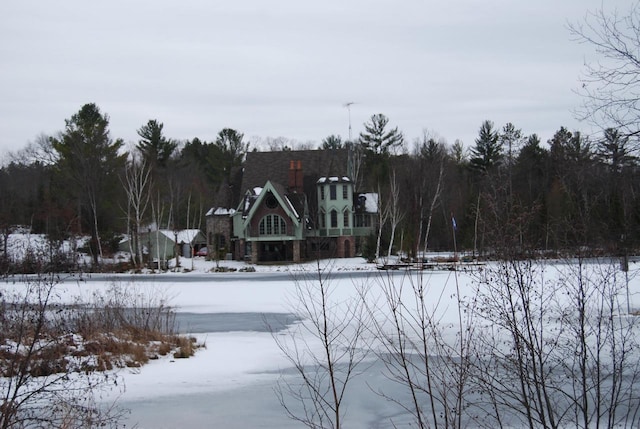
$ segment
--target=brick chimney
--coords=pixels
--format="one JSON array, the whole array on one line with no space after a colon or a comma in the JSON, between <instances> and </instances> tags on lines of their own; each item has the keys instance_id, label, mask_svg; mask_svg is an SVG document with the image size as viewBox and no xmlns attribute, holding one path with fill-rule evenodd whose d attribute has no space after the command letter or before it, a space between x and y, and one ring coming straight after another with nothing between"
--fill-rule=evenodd
<instances>
[{"instance_id":1,"label":"brick chimney","mask_svg":"<svg viewBox=\"0 0 640 429\"><path fill-rule=\"evenodd\" d=\"M288 184L289 192L299 193L303 193L303 176L302 165L301 161L290 160L289 170L288 177Z\"/></svg>"},{"instance_id":2,"label":"brick chimney","mask_svg":"<svg viewBox=\"0 0 640 429\"><path fill-rule=\"evenodd\" d=\"M296 192L300 193L304 193L303 184L303 176L302 163L299 159L297 162L296 177Z\"/></svg>"}]
</instances>

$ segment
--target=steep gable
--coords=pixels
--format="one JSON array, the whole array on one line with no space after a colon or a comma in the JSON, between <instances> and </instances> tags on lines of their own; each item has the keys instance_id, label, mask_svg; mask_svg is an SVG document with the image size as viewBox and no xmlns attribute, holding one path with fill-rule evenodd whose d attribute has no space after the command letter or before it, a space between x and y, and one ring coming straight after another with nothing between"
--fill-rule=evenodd
<instances>
[{"instance_id":1,"label":"steep gable","mask_svg":"<svg viewBox=\"0 0 640 429\"><path fill-rule=\"evenodd\" d=\"M247 198L243 208L244 225L248 225L251 221L252 217L267 195L271 194L275 197L279 204L295 225L299 225L302 219L303 213L299 213L294 205L284 192L284 188L279 184L267 181L263 188L253 188L256 189L261 189L258 195L247 194L248 200Z\"/></svg>"}]
</instances>

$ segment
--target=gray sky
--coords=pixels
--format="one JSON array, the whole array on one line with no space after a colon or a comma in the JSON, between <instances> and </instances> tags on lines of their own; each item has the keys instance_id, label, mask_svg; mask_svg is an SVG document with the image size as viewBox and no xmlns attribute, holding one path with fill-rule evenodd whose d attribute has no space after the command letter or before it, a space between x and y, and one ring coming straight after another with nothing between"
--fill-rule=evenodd
<instances>
[{"instance_id":1,"label":"gray sky","mask_svg":"<svg viewBox=\"0 0 640 429\"><path fill-rule=\"evenodd\" d=\"M510 121L526 134L538 133L544 142L561 126L591 132L590 126L576 122L571 111L581 102L575 93L584 62L594 59L589 47L572 42L565 24L582 19L588 11L601 7L603 0L440 0L350 0L314 2L295 0L181 1L155 0L67 1L3 0L0 6L0 154L21 149L41 133L54 134L64 129L65 121L86 103L94 102L109 116L112 137L137 142L136 130L153 118L165 123L165 133L169 138L213 140L220 129L230 126L248 137L280 137L316 142L333 133L348 138L349 115L344 103L351 102L352 136L356 137L372 114L385 113L411 143L426 128L452 143L458 138L468 147L473 144L482 121L489 118L499 127ZM627 11L632 0L608 0L605 7Z\"/></svg>"}]
</instances>

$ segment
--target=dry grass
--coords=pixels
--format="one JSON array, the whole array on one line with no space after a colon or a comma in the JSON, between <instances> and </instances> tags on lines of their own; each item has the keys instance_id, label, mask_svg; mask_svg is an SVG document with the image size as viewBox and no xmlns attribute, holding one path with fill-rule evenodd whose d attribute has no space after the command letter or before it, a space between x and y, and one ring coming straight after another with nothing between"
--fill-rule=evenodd
<instances>
[{"instance_id":1,"label":"dry grass","mask_svg":"<svg viewBox=\"0 0 640 429\"><path fill-rule=\"evenodd\" d=\"M20 300L6 301L4 295L0 305L0 376L13 376L25 371L32 376L46 376L56 373L101 371L127 367L140 367L150 360L173 353L176 358L192 357L198 346L194 338L188 338L175 334L175 311L164 300L155 296L150 298L136 290L134 286L114 283L105 296L95 296L92 305L63 307L35 307L25 304L20 304Z\"/></svg>"}]
</instances>

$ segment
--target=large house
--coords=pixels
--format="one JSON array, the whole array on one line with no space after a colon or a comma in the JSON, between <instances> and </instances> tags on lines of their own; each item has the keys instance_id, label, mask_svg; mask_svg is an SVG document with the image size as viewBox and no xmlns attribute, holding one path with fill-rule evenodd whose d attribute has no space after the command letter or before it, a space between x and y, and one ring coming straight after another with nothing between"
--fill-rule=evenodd
<instances>
[{"instance_id":1,"label":"large house","mask_svg":"<svg viewBox=\"0 0 640 429\"><path fill-rule=\"evenodd\" d=\"M214 247L221 242L225 243L225 251L232 253L234 259L250 261L254 263L276 261L298 261L320 257L352 257L359 251L363 238L374 232L377 209L377 195L356 193L351 178L350 159L348 149L333 150L282 151L278 152L252 152L247 155L242 178L241 193L237 206L229 210L217 208L210 211L207 217L207 229L209 245ZM229 237L221 237L220 232L229 230ZM225 228L224 223L230 221L231 228Z\"/></svg>"}]
</instances>

